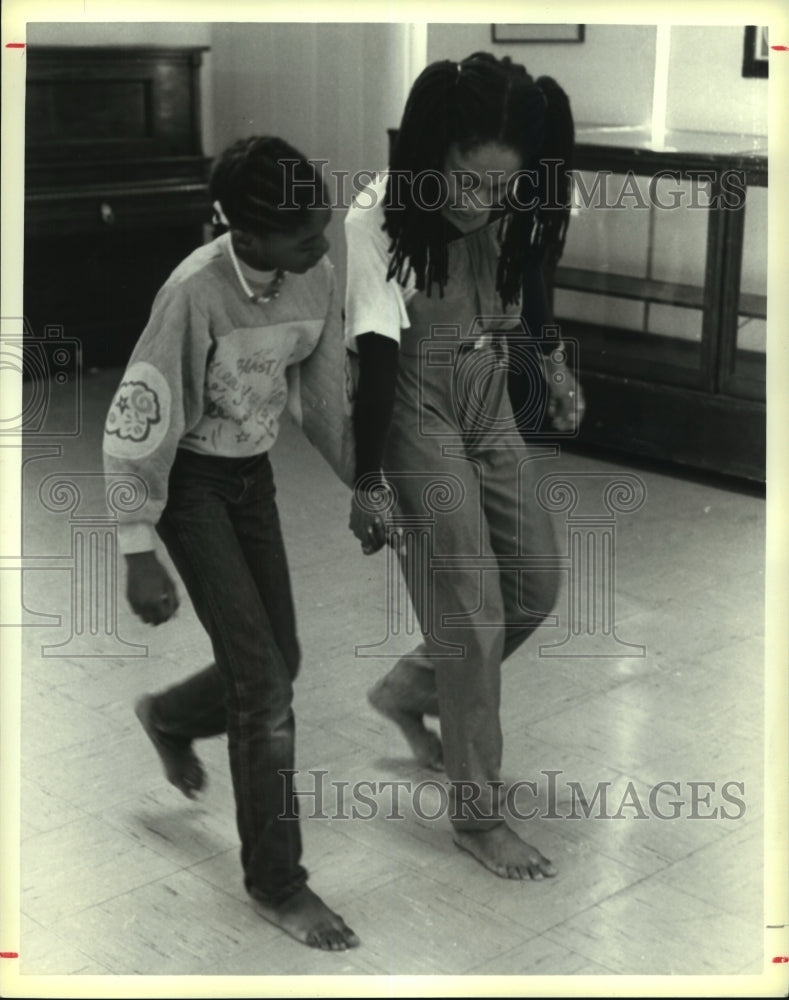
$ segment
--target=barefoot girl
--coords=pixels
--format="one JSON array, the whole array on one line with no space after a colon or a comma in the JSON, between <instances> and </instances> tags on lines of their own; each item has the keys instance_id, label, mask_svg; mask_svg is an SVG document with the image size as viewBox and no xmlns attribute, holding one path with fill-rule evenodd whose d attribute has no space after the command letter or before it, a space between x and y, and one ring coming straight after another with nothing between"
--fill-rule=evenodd
<instances>
[{"instance_id":1,"label":"barefoot girl","mask_svg":"<svg viewBox=\"0 0 789 1000\"><path fill-rule=\"evenodd\" d=\"M194 739L227 733L245 886L265 917L310 946L339 951L358 943L353 931L307 887L298 820L293 817L293 800L280 772L294 769L294 725L292 687L300 657L288 570L278 517L269 455L287 397L286 368L294 365L301 372L323 345L343 338L325 232L330 216L320 175L302 155L280 139L257 137L236 142L217 160L209 186L217 215L230 230L186 258L163 285L110 408L104 432L105 471L140 477L148 491L145 505L120 524L119 536L128 571L127 596L134 611L145 621L156 625L171 618L178 605L174 584L154 552L154 527L167 548L211 642L216 663L168 690L139 700L136 711L162 760L168 779L190 798L203 786L205 773L191 746Z\"/></svg>"},{"instance_id":2,"label":"barefoot girl","mask_svg":"<svg viewBox=\"0 0 789 1000\"><path fill-rule=\"evenodd\" d=\"M552 609L557 595L558 573L548 565L556 549L549 516L535 501L536 466L516 428L508 391L507 340L521 330L521 286L526 286L530 327L547 320L541 278L546 253L560 253L567 216L567 158L572 150L573 126L567 98L551 78L531 79L521 67L484 53L428 65L411 89L387 174L360 193L347 218L348 268L345 336L355 340L360 366L355 413L358 476L349 525L368 554L392 539L392 522L372 511L376 497L388 493L402 523L418 527L402 556L402 566L424 641L401 660L368 694L372 705L398 725L422 764L446 769L452 788L451 811L455 842L501 877L539 878L556 874L551 862L517 836L504 820L500 789L502 738L499 717L500 667ZM581 405L579 388L554 353L544 360L554 426L571 431ZM441 740L424 725L423 716L440 716Z\"/></svg>"}]
</instances>

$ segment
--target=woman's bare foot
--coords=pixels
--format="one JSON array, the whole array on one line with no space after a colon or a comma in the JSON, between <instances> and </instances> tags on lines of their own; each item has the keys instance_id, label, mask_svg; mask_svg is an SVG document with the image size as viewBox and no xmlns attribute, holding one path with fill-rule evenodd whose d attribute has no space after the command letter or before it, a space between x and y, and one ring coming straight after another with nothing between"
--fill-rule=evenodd
<instances>
[{"instance_id":1,"label":"woman's bare foot","mask_svg":"<svg viewBox=\"0 0 789 1000\"><path fill-rule=\"evenodd\" d=\"M467 831L455 830L453 836L454 841L457 846L473 855L483 866L501 877L511 879L541 879L545 877L554 877L557 873L552 863L535 848L525 842L509 827L504 822L497 826L485 831Z\"/></svg>"},{"instance_id":2,"label":"woman's bare foot","mask_svg":"<svg viewBox=\"0 0 789 1000\"><path fill-rule=\"evenodd\" d=\"M167 779L187 797L193 799L205 784L205 774L202 764L194 753L190 741L180 740L165 733L156 726L152 713L153 699L152 695L144 695L137 700L134 707L135 713L149 737L161 760Z\"/></svg>"},{"instance_id":3,"label":"woman's bare foot","mask_svg":"<svg viewBox=\"0 0 789 1000\"><path fill-rule=\"evenodd\" d=\"M406 711L395 698L388 687L385 678L368 691L367 700L373 708L398 726L407 742L418 763L422 766L437 771L443 771L443 756L441 742L438 736L424 725L422 713Z\"/></svg>"},{"instance_id":4,"label":"woman's bare foot","mask_svg":"<svg viewBox=\"0 0 789 1000\"><path fill-rule=\"evenodd\" d=\"M323 902L306 884L290 896L276 908L255 897L256 907L265 918L285 931L297 940L312 947L328 951L343 951L359 945L359 940L355 933L346 925L340 916L328 908Z\"/></svg>"}]
</instances>

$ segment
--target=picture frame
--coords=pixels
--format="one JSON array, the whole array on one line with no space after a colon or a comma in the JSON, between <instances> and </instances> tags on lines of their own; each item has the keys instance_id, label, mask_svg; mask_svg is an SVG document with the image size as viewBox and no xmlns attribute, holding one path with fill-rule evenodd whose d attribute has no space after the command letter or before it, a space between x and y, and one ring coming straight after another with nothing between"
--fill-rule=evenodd
<instances>
[{"instance_id":1,"label":"picture frame","mask_svg":"<svg viewBox=\"0 0 789 1000\"><path fill-rule=\"evenodd\" d=\"M528 24L512 23L510 24L492 24L492 41L499 44L542 43L583 43L585 35L585 24Z\"/></svg>"},{"instance_id":2,"label":"picture frame","mask_svg":"<svg viewBox=\"0 0 789 1000\"><path fill-rule=\"evenodd\" d=\"M768 59L769 55L768 30L767 26L746 26L744 30L742 77L751 78L768 78Z\"/></svg>"}]
</instances>

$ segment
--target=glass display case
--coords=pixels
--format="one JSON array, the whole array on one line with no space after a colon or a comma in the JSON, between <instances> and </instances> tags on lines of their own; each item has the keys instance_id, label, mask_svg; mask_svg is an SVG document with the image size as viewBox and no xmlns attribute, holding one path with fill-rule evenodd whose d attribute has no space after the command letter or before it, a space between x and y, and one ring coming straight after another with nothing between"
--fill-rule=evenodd
<instances>
[{"instance_id":1,"label":"glass display case","mask_svg":"<svg viewBox=\"0 0 789 1000\"><path fill-rule=\"evenodd\" d=\"M669 131L659 149L650 145L647 132L629 128L578 128L573 211L564 255L553 281L554 309L565 338L576 338L588 411L578 441L757 480L765 477L765 407L767 159L765 138Z\"/></svg>"}]
</instances>

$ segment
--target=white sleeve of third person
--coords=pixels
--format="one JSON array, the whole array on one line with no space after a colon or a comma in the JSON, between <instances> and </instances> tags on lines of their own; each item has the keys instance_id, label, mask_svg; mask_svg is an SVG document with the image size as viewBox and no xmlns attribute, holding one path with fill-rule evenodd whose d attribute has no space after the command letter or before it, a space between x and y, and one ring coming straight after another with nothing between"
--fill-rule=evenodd
<instances>
[{"instance_id":1,"label":"white sleeve of third person","mask_svg":"<svg viewBox=\"0 0 789 1000\"><path fill-rule=\"evenodd\" d=\"M352 348L356 337L362 334L372 332L388 337L400 343L400 330L410 326L402 288L395 277L387 281L387 271L390 259L388 250L389 238L381 228L384 217L380 201L370 206L366 191L361 193L356 203L348 212L345 222L347 249L347 273L345 307L345 322L346 340Z\"/></svg>"}]
</instances>

